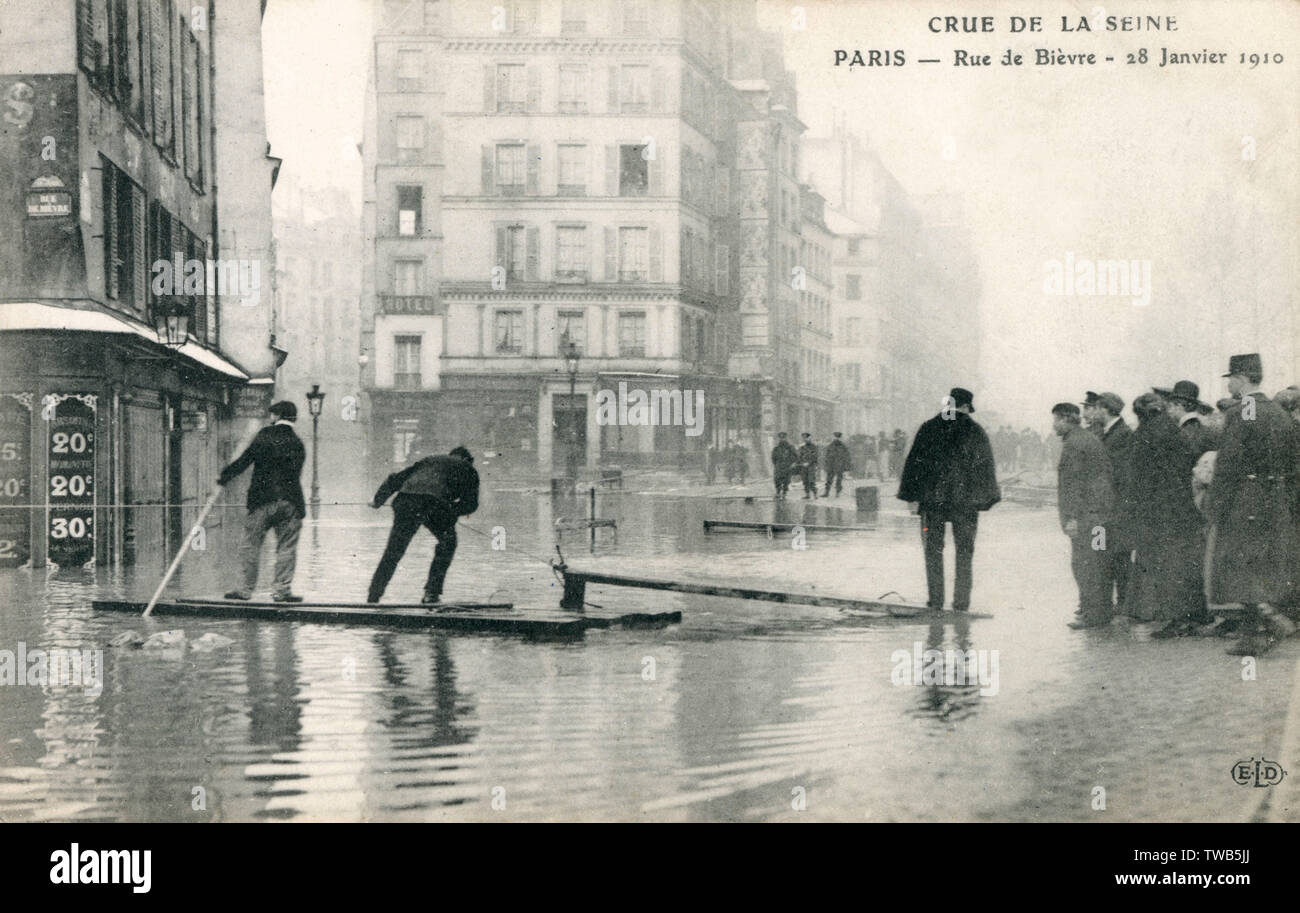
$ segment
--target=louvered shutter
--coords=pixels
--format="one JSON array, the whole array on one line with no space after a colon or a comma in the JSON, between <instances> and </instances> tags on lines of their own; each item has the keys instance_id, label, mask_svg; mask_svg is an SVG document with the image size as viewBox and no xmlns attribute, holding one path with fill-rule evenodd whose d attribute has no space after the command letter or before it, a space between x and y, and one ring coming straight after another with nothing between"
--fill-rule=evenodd
<instances>
[{"instance_id":1,"label":"louvered shutter","mask_svg":"<svg viewBox=\"0 0 1300 913\"><path fill-rule=\"evenodd\" d=\"M482 194L487 195L494 195L495 191L494 170L494 147L488 143L481 146L481 174Z\"/></svg>"},{"instance_id":2,"label":"louvered shutter","mask_svg":"<svg viewBox=\"0 0 1300 913\"><path fill-rule=\"evenodd\" d=\"M663 282L663 242L661 229L657 227L652 227L649 232L649 279L653 282Z\"/></svg>"},{"instance_id":3,"label":"louvered shutter","mask_svg":"<svg viewBox=\"0 0 1300 913\"><path fill-rule=\"evenodd\" d=\"M606 193L611 196L617 196L619 192L619 146L609 145L605 147L605 171Z\"/></svg>"},{"instance_id":4,"label":"louvered shutter","mask_svg":"<svg viewBox=\"0 0 1300 913\"><path fill-rule=\"evenodd\" d=\"M540 241L539 228L535 226L530 226L525 229L526 241L526 279L532 281L538 280L540 275Z\"/></svg>"},{"instance_id":5,"label":"louvered shutter","mask_svg":"<svg viewBox=\"0 0 1300 913\"><path fill-rule=\"evenodd\" d=\"M526 193L530 195L536 195L540 194L539 181L540 149L539 145L528 145L526 149L527 158L526 169Z\"/></svg>"},{"instance_id":6,"label":"louvered shutter","mask_svg":"<svg viewBox=\"0 0 1300 913\"><path fill-rule=\"evenodd\" d=\"M604 231L605 277L606 281L614 282L618 280L618 265L617 232L615 228L606 226Z\"/></svg>"},{"instance_id":7,"label":"louvered shutter","mask_svg":"<svg viewBox=\"0 0 1300 913\"><path fill-rule=\"evenodd\" d=\"M131 191L131 213L132 217L131 238L133 281L131 306L138 314L143 316L146 308L148 274L146 240L146 201L144 191L132 184Z\"/></svg>"}]
</instances>

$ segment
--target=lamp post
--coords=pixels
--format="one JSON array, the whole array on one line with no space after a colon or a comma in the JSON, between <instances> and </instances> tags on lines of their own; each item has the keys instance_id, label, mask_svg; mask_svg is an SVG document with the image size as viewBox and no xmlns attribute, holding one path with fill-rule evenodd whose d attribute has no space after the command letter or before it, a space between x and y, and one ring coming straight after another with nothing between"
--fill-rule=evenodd
<instances>
[{"instance_id":1,"label":"lamp post","mask_svg":"<svg viewBox=\"0 0 1300 913\"><path fill-rule=\"evenodd\" d=\"M312 470L312 478L310 499L314 519L318 515L320 500L318 478L318 424L322 409L325 393L321 392L318 384L313 384L312 390L306 394L309 411L312 417L313 429Z\"/></svg>"},{"instance_id":2,"label":"lamp post","mask_svg":"<svg viewBox=\"0 0 1300 913\"><path fill-rule=\"evenodd\" d=\"M576 379L579 367L580 355L578 347L566 331L562 340L562 352L570 382L569 412L570 416L568 469L567 476L576 483L579 456L577 450L578 443L577 426L577 411L575 407L576 391Z\"/></svg>"}]
</instances>

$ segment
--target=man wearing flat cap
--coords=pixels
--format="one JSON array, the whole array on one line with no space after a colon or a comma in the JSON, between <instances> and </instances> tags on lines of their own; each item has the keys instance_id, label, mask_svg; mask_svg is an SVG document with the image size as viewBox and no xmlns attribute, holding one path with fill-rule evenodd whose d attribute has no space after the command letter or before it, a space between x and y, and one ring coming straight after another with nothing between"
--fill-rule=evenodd
<instances>
[{"instance_id":1,"label":"man wearing flat cap","mask_svg":"<svg viewBox=\"0 0 1300 913\"><path fill-rule=\"evenodd\" d=\"M1108 625L1112 613L1109 540L1115 502L1111 463L1100 440L1092 432L1081 427L1080 408L1072 403L1058 403L1052 408L1053 430L1063 440L1058 470L1058 512L1062 531L1071 539L1071 567L1079 593L1078 618L1068 625L1075 630Z\"/></svg>"},{"instance_id":2,"label":"man wearing flat cap","mask_svg":"<svg viewBox=\"0 0 1300 913\"><path fill-rule=\"evenodd\" d=\"M1241 404L1228 412L1207 501L1207 516L1215 527L1211 579L1211 600L1218 604L1239 603L1245 606L1241 639L1227 651L1234 655L1257 655L1269 649L1277 635L1291 633L1295 627L1274 611L1293 585L1293 578L1289 487L1297 483L1292 419L1262 392L1263 369L1259 354L1232 355L1227 376L1229 390Z\"/></svg>"},{"instance_id":3,"label":"man wearing flat cap","mask_svg":"<svg viewBox=\"0 0 1300 913\"><path fill-rule=\"evenodd\" d=\"M941 412L920 426L904 463L898 497L910 504L914 513L920 514L929 598L926 604L934 611L942 610L945 600L943 554L947 524L951 523L956 551L956 570L952 606L955 611L969 610L973 580L972 564L979 511L988 510L1001 499L992 449L986 432L969 416L974 410L972 392L956 386L945 399Z\"/></svg>"},{"instance_id":4,"label":"man wearing flat cap","mask_svg":"<svg viewBox=\"0 0 1300 913\"><path fill-rule=\"evenodd\" d=\"M249 600L257 582L262 544L268 531L274 528L276 537L276 561L272 600L279 602L303 602L302 598L291 593L291 585L296 567L296 553L302 521L306 514L300 478L305 459L305 447L292 428L297 416L297 407L290 401L280 401L269 408L273 423L259 431L243 454L222 470L217 482L224 487L251 465L254 471L247 495L247 515L242 548L243 586L226 594L227 599Z\"/></svg>"},{"instance_id":5,"label":"man wearing flat cap","mask_svg":"<svg viewBox=\"0 0 1300 913\"><path fill-rule=\"evenodd\" d=\"M1199 459L1204 453L1218 449L1217 435L1201 418L1214 412L1214 408L1199 400L1199 386L1190 380L1180 380L1170 388L1156 387L1152 390L1164 400L1167 412L1174 421L1178 423L1181 436L1192 452L1194 458Z\"/></svg>"},{"instance_id":6,"label":"man wearing flat cap","mask_svg":"<svg viewBox=\"0 0 1300 913\"><path fill-rule=\"evenodd\" d=\"M1111 464L1112 478L1117 503L1107 531L1107 549L1109 553L1107 575L1114 593L1114 613L1129 615L1129 590L1132 573L1133 545L1124 517L1131 515L1131 505L1126 494L1129 490L1128 471L1133 432L1122 416L1125 401L1113 392L1095 393L1088 390L1082 414L1100 438Z\"/></svg>"}]
</instances>

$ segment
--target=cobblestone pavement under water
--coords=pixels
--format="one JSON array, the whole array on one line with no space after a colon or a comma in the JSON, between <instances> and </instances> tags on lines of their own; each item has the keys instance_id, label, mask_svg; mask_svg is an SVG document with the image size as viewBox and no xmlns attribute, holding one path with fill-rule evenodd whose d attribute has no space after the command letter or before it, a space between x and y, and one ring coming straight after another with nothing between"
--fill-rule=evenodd
<instances>
[{"instance_id":1,"label":"cobblestone pavement under water","mask_svg":"<svg viewBox=\"0 0 1300 913\"><path fill-rule=\"evenodd\" d=\"M93 597L148 598L164 567L161 557L125 571L0 571L0 647L103 649L103 690L8 685L0 689L0 820L912 820L1244 821L1256 814L1260 790L1236 785L1230 771L1239 759L1279 756L1300 641L1293 638L1260 659L1253 682L1217 638L1141 641L1126 629L1070 632L1075 592L1055 511L1002 504L980 519L973 608L994 617L937 624L874 620L833 609L590 586L588 601L629 611L681 609L684 622L664 629L597 629L572 642L290 623L138 617L91 612ZM564 532L565 556L627 574L704 576L748 585L876 598L889 590L923 602L924 580L916 520L889 503L867 533L807 533L807 550L792 549L789 536L701 531L702 518L773 519L834 524L859 523L851 510L792 501L787 505L629 492L601 494L599 514L618 520L618 537L602 529L593 557L583 532ZM444 599L506 600L553 611L560 589L541 559L553 555L555 515L582 516L578 502L553 512L549 496L490 491L463 531ZM328 504L302 534L296 589L310 598L361 600L386 538L391 511ZM958 648L985 652L988 684L895 684L896 653ZM239 510L228 509L203 550L187 557L176 587L188 595L220 594L234 578ZM114 635L182 629L189 644L210 631L234 641L216 650L111 648ZM422 531L398 571L385 601L417 601L434 543ZM494 550L486 532L503 527L506 549ZM1280 759L1295 777L1297 758Z\"/></svg>"}]
</instances>

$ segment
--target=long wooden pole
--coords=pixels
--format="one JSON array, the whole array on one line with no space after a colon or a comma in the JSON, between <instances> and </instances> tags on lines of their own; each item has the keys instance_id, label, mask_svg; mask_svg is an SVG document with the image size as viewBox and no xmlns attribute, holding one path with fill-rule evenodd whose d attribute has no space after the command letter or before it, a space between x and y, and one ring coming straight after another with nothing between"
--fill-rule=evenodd
<instances>
[{"instance_id":1,"label":"long wooden pole","mask_svg":"<svg viewBox=\"0 0 1300 913\"><path fill-rule=\"evenodd\" d=\"M215 504L222 491L222 487L219 483L215 487L185 540L176 554L167 571L146 607L141 617L149 617L151 613L191 545L193 541L203 527L204 520Z\"/></svg>"}]
</instances>

